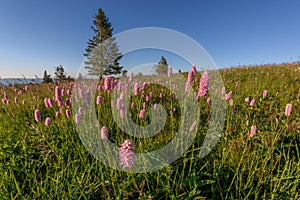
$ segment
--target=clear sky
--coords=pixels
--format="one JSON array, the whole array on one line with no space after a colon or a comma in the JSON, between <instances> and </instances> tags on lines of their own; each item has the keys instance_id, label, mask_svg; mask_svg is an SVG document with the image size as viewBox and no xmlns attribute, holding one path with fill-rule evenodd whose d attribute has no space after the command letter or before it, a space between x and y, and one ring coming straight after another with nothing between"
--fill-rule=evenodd
<instances>
[{"instance_id":1,"label":"clear sky","mask_svg":"<svg viewBox=\"0 0 300 200\"><path fill-rule=\"evenodd\" d=\"M67 73L74 76L84 59L83 55L87 40L94 35L90 27L98 8L102 8L109 19L114 29L113 33L117 34L130 29L144 27L162 27L172 29L188 35L204 47L219 68L228 67L238 65L276 63L300 60L300 0L281 1L277 0L253 0L249 1L233 0L189 0L183 1L167 0L57 0L0 0L0 77L19 77L23 75L29 78L35 75L42 77L44 70L53 75L54 67L63 65ZM159 62L159 57L152 62Z\"/></svg>"}]
</instances>

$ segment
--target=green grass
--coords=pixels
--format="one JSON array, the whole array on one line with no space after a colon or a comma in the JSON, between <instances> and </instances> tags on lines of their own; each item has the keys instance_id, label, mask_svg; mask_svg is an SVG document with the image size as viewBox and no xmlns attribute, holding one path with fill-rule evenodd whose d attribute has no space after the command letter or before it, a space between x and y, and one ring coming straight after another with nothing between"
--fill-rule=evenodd
<instances>
[{"instance_id":1,"label":"green grass","mask_svg":"<svg viewBox=\"0 0 300 200\"><path fill-rule=\"evenodd\" d=\"M16 94L20 90L24 90L24 85L17 85L13 87L2 87L0 91L0 98L6 92L12 104L8 105L0 103L0 199L295 199L299 198L300 182L300 64L288 64L284 65L226 69L220 71L226 88L226 93L232 91L233 106L229 106L227 101L226 120L220 140L210 153L202 159L198 158L204 134L207 130L211 111L211 105L206 103L206 99L200 99L198 111L201 116L201 122L198 126L196 138L189 149L180 158L170 165L157 171L142 173L127 173L110 168L95 159L85 147L81 141L72 118L67 118L64 113L67 108L63 106L62 113L59 117L55 117L55 112L61 109L56 105L52 108L46 108L43 101L45 97L50 98L54 96L55 84L29 85L30 90L21 95ZM103 103L97 107L97 113L101 126L106 125L109 129L109 140L118 145L125 139L131 139L135 145L135 152L148 152L162 148L174 137L174 131L178 130L180 125L180 104L176 98L172 98L172 92L156 85L146 86L145 95L153 91L153 97L147 104L146 114L150 104L159 103L167 109L167 119L166 124L158 134L151 138L142 139L127 135L119 128L112 115L110 98L112 94L104 91L99 91L103 97ZM131 101L135 102L135 108L129 108L134 122L142 127L152 122L148 115L143 119L138 118L138 114L146 98L141 95L132 97ZM43 121L37 123L34 119L34 109L40 109ZM285 116L285 107L287 103L292 103L292 112L290 116ZM253 108L243 100L247 97L257 100ZM248 137L252 125L257 125L257 131L254 137ZM51 117L53 123L48 127L44 125L45 117ZM192 85L196 91L199 84L200 73L196 75L196 81ZM66 91L69 87L69 83L63 83L61 87ZM268 90L267 97L262 96L263 90ZM13 99L18 95L19 103L15 104ZM26 105L21 104L22 100L26 100ZM161 92L166 96L159 98ZM169 111L176 108L172 115ZM70 98L66 94L63 99Z\"/></svg>"}]
</instances>

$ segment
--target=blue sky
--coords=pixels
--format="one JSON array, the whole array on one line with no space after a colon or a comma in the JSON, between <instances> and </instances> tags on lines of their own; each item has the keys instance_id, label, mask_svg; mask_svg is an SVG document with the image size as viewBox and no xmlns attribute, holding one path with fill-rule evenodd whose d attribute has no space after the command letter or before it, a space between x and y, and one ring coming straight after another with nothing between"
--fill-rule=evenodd
<instances>
[{"instance_id":1,"label":"blue sky","mask_svg":"<svg viewBox=\"0 0 300 200\"><path fill-rule=\"evenodd\" d=\"M153 0L149 1L135 0L118 1L114 0L18 0L1 0L0 5L0 77L19 77L23 75L27 77L42 76L45 69L52 75L56 66L63 65L67 73L74 76L77 72L84 59L83 54L87 40L94 35L90 27L99 6L103 9L111 22L114 29L113 33L117 34L130 29L144 27L162 27L178 31L192 38L204 47L219 68L228 67L238 65L274 63L300 60L300 1L296 0L281 1L277 0L262 0L244 1L232 0L228 1L202 0L177 1L171 0ZM153 59L153 63L158 62L160 57Z\"/></svg>"}]
</instances>

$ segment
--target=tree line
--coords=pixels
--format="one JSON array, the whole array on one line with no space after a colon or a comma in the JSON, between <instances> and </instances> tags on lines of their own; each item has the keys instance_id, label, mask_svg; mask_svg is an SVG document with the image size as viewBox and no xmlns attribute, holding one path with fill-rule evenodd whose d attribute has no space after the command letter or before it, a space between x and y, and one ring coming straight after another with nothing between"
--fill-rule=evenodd
<instances>
[{"instance_id":1,"label":"tree line","mask_svg":"<svg viewBox=\"0 0 300 200\"><path fill-rule=\"evenodd\" d=\"M45 69L43 77L43 83L50 83L54 81L60 81L58 82L67 81L71 81L75 79L70 76L67 76L65 72L64 67L62 65L58 65L60 66L55 67L54 78L52 78L50 74L49 75Z\"/></svg>"}]
</instances>

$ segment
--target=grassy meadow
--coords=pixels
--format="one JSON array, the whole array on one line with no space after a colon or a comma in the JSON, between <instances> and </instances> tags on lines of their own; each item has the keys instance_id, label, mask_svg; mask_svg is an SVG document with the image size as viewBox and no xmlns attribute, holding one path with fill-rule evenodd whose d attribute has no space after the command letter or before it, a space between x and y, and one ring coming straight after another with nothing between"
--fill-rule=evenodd
<instances>
[{"instance_id":1,"label":"grassy meadow","mask_svg":"<svg viewBox=\"0 0 300 200\"><path fill-rule=\"evenodd\" d=\"M222 134L218 142L208 155L201 159L198 158L199 151L209 124L212 106L208 99L210 95L197 99L200 105L197 111L201 116L201 123L197 123L197 136L187 151L173 163L156 171L141 173L129 173L111 168L98 161L85 147L77 132L75 117L77 110L73 108L69 100L76 101L72 96L73 84L69 82L63 82L59 85L63 104L59 105L55 98L55 89L58 83L21 85L1 87L0 92L0 158L0 199L150 199L300 199L300 63L237 68L219 70L224 83L226 100L226 119ZM148 85L136 95L132 96L128 110L134 123L140 126L145 126L150 123L149 108L154 104L161 104L166 110L166 123L159 133L153 137L142 139L127 135L119 126L112 116L112 106L117 106L111 103L112 91L103 89L105 84L102 81L95 96L101 96L101 102L95 103L96 99L90 100L95 106L100 125L108 127L108 139L118 147L125 139L130 139L134 144L134 152L150 152L161 148L170 142L180 125L180 118L183 114L180 110L180 104L172 92L156 85ZM201 73L197 72L190 86L198 91ZM35 119L35 110L40 111L40 120ZM286 107L290 103L292 112L286 114ZM141 110L145 110L145 116L141 117Z\"/></svg>"}]
</instances>

